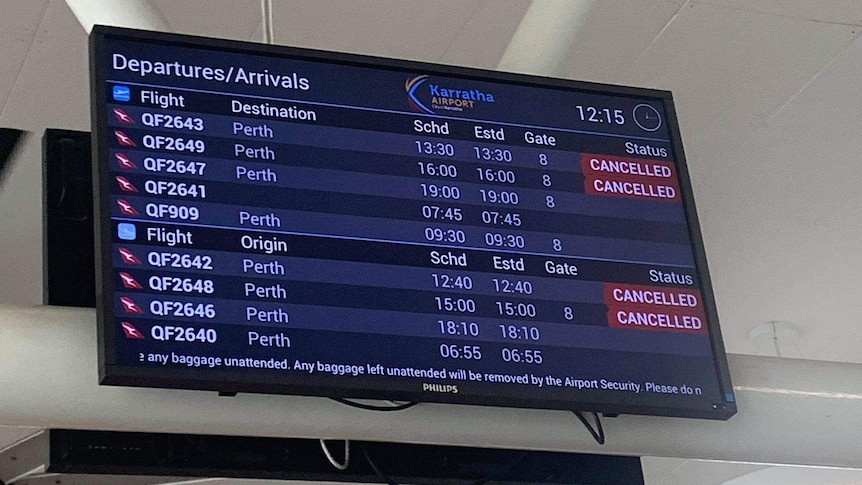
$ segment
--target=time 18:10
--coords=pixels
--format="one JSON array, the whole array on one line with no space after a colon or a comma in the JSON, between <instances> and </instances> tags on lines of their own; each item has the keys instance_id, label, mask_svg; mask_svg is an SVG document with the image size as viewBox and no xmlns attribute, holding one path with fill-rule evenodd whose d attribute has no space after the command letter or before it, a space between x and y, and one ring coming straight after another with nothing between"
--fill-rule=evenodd
<instances>
[{"instance_id":1,"label":"time 18:10","mask_svg":"<svg viewBox=\"0 0 862 485\"><path fill-rule=\"evenodd\" d=\"M441 333L447 335L478 337L480 333L479 325L475 322L444 320L441 319L437 321L439 325Z\"/></svg>"}]
</instances>

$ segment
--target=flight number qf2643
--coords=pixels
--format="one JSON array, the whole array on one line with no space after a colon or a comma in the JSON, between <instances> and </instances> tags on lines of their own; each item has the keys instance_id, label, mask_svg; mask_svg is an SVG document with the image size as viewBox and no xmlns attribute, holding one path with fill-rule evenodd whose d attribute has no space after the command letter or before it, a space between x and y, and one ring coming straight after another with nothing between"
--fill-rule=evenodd
<instances>
[{"instance_id":1,"label":"flight number qf2643","mask_svg":"<svg viewBox=\"0 0 862 485\"><path fill-rule=\"evenodd\" d=\"M184 116L145 112L141 116L141 120L143 124L149 127L162 127L170 129L182 129L199 132L204 130L204 124L203 119L196 117L188 117Z\"/></svg>"}]
</instances>

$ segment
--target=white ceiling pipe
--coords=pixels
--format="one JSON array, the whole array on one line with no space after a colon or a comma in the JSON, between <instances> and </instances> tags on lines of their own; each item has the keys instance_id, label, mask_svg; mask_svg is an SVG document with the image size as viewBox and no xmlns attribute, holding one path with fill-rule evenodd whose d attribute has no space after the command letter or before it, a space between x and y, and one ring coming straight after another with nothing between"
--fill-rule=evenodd
<instances>
[{"instance_id":1,"label":"white ceiling pipe","mask_svg":"<svg viewBox=\"0 0 862 485\"><path fill-rule=\"evenodd\" d=\"M595 5L596 0L534 0L521 21L497 67L497 70L551 76L556 74L576 35L585 20L587 12Z\"/></svg>"},{"instance_id":2,"label":"white ceiling pipe","mask_svg":"<svg viewBox=\"0 0 862 485\"><path fill-rule=\"evenodd\" d=\"M105 25L125 27L164 32L173 31L165 18L155 5L149 0L130 0L116 1L94 0L66 0L67 4L87 33L91 32L94 25Z\"/></svg>"}]
</instances>

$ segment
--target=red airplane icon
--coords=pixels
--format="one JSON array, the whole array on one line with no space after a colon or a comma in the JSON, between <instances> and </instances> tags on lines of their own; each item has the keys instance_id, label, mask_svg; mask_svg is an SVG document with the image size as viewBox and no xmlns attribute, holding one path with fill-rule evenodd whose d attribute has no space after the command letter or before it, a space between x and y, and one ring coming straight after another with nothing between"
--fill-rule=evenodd
<instances>
[{"instance_id":1,"label":"red airplane icon","mask_svg":"<svg viewBox=\"0 0 862 485\"><path fill-rule=\"evenodd\" d=\"M140 283L136 281L134 277L129 274L125 272L120 272L119 275L125 288L130 289L143 289Z\"/></svg>"},{"instance_id":2,"label":"red airplane icon","mask_svg":"<svg viewBox=\"0 0 862 485\"><path fill-rule=\"evenodd\" d=\"M127 201L123 199L118 199L117 202L121 212L125 215L134 216L138 216L139 214L137 210Z\"/></svg>"},{"instance_id":3,"label":"red airplane icon","mask_svg":"<svg viewBox=\"0 0 862 485\"><path fill-rule=\"evenodd\" d=\"M145 339L144 335L135 327L129 322L124 321L120 323L125 335L127 339Z\"/></svg>"},{"instance_id":4,"label":"red airplane icon","mask_svg":"<svg viewBox=\"0 0 862 485\"><path fill-rule=\"evenodd\" d=\"M125 192L138 192L138 189L126 178L122 176L116 176L115 178L121 190Z\"/></svg>"},{"instance_id":5,"label":"red airplane icon","mask_svg":"<svg viewBox=\"0 0 862 485\"><path fill-rule=\"evenodd\" d=\"M119 297L124 309L127 313L136 314L144 314L143 310L130 298L126 297Z\"/></svg>"},{"instance_id":6,"label":"red airplane icon","mask_svg":"<svg viewBox=\"0 0 862 485\"><path fill-rule=\"evenodd\" d=\"M127 113L123 110L119 108L113 108L113 112L116 117L121 123L128 124L135 124L134 119Z\"/></svg>"},{"instance_id":7,"label":"red airplane icon","mask_svg":"<svg viewBox=\"0 0 862 485\"><path fill-rule=\"evenodd\" d=\"M116 153L115 156L121 168L130 169L136 169L137 167L135 163L123 153Z\"/></svg>"},{"instance_id":8,"label":"red airplane icon","mask_svg":"<svg viewBox=\"0 0 862 485\"><path fill-rule=\"evenodd\" d=\"M136 145L132 138L123 132L118 130L114 130L115 135L119 143L124 146L135 147Z\"/></svg>"},{"instance_id":9,"label":"red airplane icon","mask_svg":"<svg viewBox=\"0 0 862 485\"><path fill-rule=\"evenodd\" d=\"M123 247L119 247L118 251L124 264L132 264L139 265L143 263L128 249Z\"/></svg>"}]
</instances>

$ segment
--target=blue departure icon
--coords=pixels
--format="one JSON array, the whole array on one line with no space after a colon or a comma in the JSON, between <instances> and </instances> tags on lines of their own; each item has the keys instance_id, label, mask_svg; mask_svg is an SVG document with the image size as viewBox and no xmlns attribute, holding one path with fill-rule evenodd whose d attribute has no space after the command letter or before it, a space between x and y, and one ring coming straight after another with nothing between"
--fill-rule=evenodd
<instances>
[{"instance_id":1,"label":"blue departure icon","mask_svg":"<svg viewBox=\"0 0 862 485\"><path fill-rule=\"evenodd\" d=\"M136 239L136 225L129 223L119 223L118 226L118 236L121 240L125 240L130 241Z\"/></svg>"},{"instance_id":2,"label":"blue departure icon","mask_svg":"<svg viewBox=\"0 0 862 485\"><path fill-rule=\"evenodd\" d=\"M131 95L131 91L129 87L124 85L114 85L112 89L113 98L115 101L126 102L130 101Z\"/></svg>"}]
</instances>

